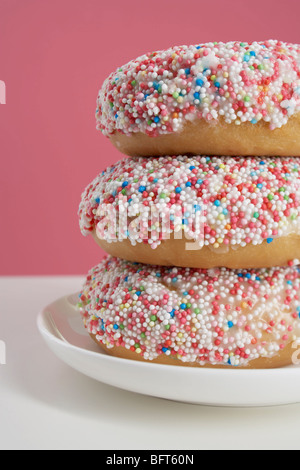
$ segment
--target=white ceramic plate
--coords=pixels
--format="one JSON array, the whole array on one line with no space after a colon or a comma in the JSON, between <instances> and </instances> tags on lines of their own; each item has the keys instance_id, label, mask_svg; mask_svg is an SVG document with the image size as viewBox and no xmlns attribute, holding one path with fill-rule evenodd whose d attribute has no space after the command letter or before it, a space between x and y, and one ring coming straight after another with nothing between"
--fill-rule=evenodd
<instances>
[{"instance_id":1,"label":"white ceramic plate","mask_svg":"<svg viewBox=\"0 0 300 470\"><path fill-rule=\"evenodd\" d=\"M100 350L87 334L76 306L79 296L75 295L63 298L46 307L38 316L38 328L50 349L63 361L73 368L82 373L97 380L119 388L147 395L188 403L221 406L268 406L300 402L300 366L294 366L281 369L265 370L211 369L187 368L138 362L108 356Z\"/></svg>"}]
</instances>

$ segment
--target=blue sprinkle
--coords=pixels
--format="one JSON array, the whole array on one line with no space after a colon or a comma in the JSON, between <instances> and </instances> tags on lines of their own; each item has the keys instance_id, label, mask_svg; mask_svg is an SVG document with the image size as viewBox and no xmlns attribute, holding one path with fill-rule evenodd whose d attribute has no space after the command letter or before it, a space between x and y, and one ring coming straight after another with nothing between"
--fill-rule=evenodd
<instances>
[{"instance_id":1,"label":"blue sprinkle","mask_svg":"<svg viewBox=\"0 0 300 470\"><path fill-rule=\"evenodd\" d=\"M156 278L157 276L158 278L162 276L161 275L158 271L156 274Z\"/></svg>"},{"instance_id":2,"label":"blue sprinkle","mask_svg":"<svg viewBox=\"0 0 300 470\"><path fill-rule=\"evenodd\" d=\"M200 97L200 94L197 92L194 93L194 97L197 101Z\"/></svg>"},{"instance_id":3,"label":"blue sprinkle","mask_svg":"<svg viewBox=\"0 0 300 470\"><path fill-rule=\"evenodd\" d=\"M139 188L139 192L142 193L145 191L146 191L146 186L140 186Z\"/></svg>"},{"instance_id":4,"label":"blue sprinkle","mask_svg":"<svg viewBox=\"0 0 300 470\"><path fill-rule=\"evenodd\" d=\"M204 85L204 81L202 79L198 78L196 80L196 85L202 87Z\"/></svg>"},{"instance_id":5,"label":"blue sprinkle","mask_svg":"<svg viewBox=\"0 0 300 470\"><path fill-rule=\"evenodd\" d=\"M247 279L251 279L251 274L250 273L246 273L245 276Z\"/></svg>"},{"instance_id":6,"label":"blue sprinkle","mask_svg":"<svg viewBox=\"0 0 300 470\"><path fill-rule=\"evenodd\" d=\"M201 211L201 206L199 205L194 205L195 212L197 212Z\"/></svg>"},{"instance_id":7,"label":"blue sprinkle","mask_svg":"<svg viewBox=\"0 0 300 470\"><path fill-rule=\"evenodd\" d=\"M168 350L168 348L164 347L163 346L162 350L165 354Z\"/></svg>"},{"instance_id":8,"label":"blue sprinkle","mask_svg":"<svg viewBox=\"0 0 300 470\"><path fill-rule=\"evenodd\" d=\"M191 187L192 185L192 183L191 182L187 182L186 185L186 187Z\"/></svg>"},{"instance_id":9,"label":"blue sprinkle","mask_svg":"<svg viewBox=\"0 0 300 470\"><path fill-rule=\"evenodd\" d=\"M187 304L182 303L180 306L181 309L185 310L187 306L185 305Z\"/></svg>"},{"instance_id":10,"label":"blue sprinkle","mask_svg":"<svg viewBox=\"0 0 300 470\"><path fill-rule=\"evenodd\" d=\"M254 51L250 51L250 55L252 56L256 56L256 52Z\"/></svg>"},{"instance_id":11,"label":"blue sprinkle","mask_svg":"<svg viewBox=\"0 0 300 470\"><path fill-rule=\"evenodd\" d=\"M190 166L189 169L191 171L195 169L197 167L193 166Z\"/></svg>"},{"instance_id":12,"label":"blue sprinkle","mask_svg":"<svg viewBox=\"0 0 300 470\"><path fill-rule=\"evenodd\" d=\"M267 243L269 244L273 242L273 238L267 238Z\"/></svg>"},{"instance_id":13,"label":"blue sprinkle","mask_svg":"<svg viewBox=\"0 0 300 470\"><path fill-rule=\"evenodd\" d=\"M215 81L217 82L214 82L214 86L218 88L221 86L219 82Z\"/></svg>"},{"instance_id":14,"label":"blue sprinkle","mask_svg":"<svg viewBox=\"0 0 300 470\"><path fill-rule=\"evenodd\" d=\"M253 118L251 121L252 124L256 124L257 122L257 120Z\"/></svg>"},{"instance_id":15,"label":"blue sprinkle","mask_svg":"<svg viewBox=\"0 0 300 470\"><path fill-rule=\"evenodd\" d=\"M215 206L218 207L222 204L221 203L219 200L216 200L214 203Z\"/></svg>"},{"instance_id":16,"label":"blue sprinkle","mask_svg":"<svg viewBox=\"0 0 300 470\"><path fill-rule=\"evenodd\" d=\"M123 188L127 187L129 183L126 181L124 183L123 181L122 188Z\"/></svg>"},{"instance_id":17,"label":"blue sprinkle","mask_svg":"<svg viewBox=\"0 0 300 470\"><path fill-rule=\"evenodd\" d=\"M141 291L137 291L136 294L138 296L142 295L141 294Z\"/></svg>"},{"instance_id":18,"label":"blue sprinkle","mask_svg":"<svg viewBox=\"0 0 300 470\"><path fill-rule=\"evenodd\" d=\"M181 193L182 189L181 187L176 187L175 192L177 193Z\"/></svg>"},{"instance_id":19,"label":"blue sprinkle","mask_svg":"<svg viewBox=\"0 0 300 470\"><path fill-rule=\"evenodd\" d=\"M100 198L98 197L96 198L95 199L96 204L100 204Z\"/></svg>"},{"instance_id":20,"label":"blue sprinkle","mask_svg":"<svg viewBox=\"0 0 300 470\"><path fill-rule=\"evenodd\" d=\"M228 322L228 327L231 328L234 326L233 322L231 321Z\"/></svg>"},{"instance_id":21,"label":"blue sprinkle","mask_svg":"<svg viewBox=\"0 0 300 470\"><path fill-rule=\"evenodd\" d=\"M170 315L173 319L175 315L175 309L173 309L170 313Z\"/></svg>"},{"instance_id":22,"label":"blue sprinkle","mask_svg":"<svg viewBox=\"0 0 300 470\"><path fill-rule=\"evenodd\" d=\"M155 124L156 123L159 123L160 121L160 119L157 115L154 119Z\"/></svg>"},{"instance_id":23,"label":"blue sprinkle","mask_svg":"<svg viewBox=\"0 0 300 470\"><path fill-rule=\"evenodd\" d=\"M156 178L152 181L155 183L159 182L158 181L158 179Z\"/></svg>"},{"instance_id":24,"label":"blue sprinkle","mask_svg":"<svg viewBox=\"0 0 300 470\"><path fill-rule=\"evenodd\" d=\"M257 184L257 187L260 189L264 188L263 187L263 185L261 184Z\"/></svg>"},{"instance_id":25,"label":"blue sprinkle","mask_svg":"<svg viewBox=\"0 0 300 470\"><path fill-rule=\"evenodd\" d=\"M115 330L119 329L118 325L116 324L115 323L113 327Z\"/></svg>"},{"instance_id":26,"label":"blue sprinkle","mask_svg":"<svg viewBox=\"0 0 300 470\"><path fill-rule=\"evenodd\" d=\"M202 185L203 184L203 180L202 179L198 179L197 182L197 184Z\"/></svg>"},{"instance_id":27,"label":"blue sprinkle","mask_svg":"<svg viewBox=\"0 0 300 470\"><path fill-rule=\"evenodd\" d=\"M175 276L172 280L173 283L176 283L178 280L177 276L176 278Z\"/></svg>"},{"instance_id":28,"label":"blue sprinkle","mask_svg":"<svg viewBox=\"0 0 300 470\"><path fill-rule=\"evenodd\" d=\"M186 68L188 69L185 69L185 74L188 75L189 75L191 71L190 68Z\"/></svg>"}]
</instances>

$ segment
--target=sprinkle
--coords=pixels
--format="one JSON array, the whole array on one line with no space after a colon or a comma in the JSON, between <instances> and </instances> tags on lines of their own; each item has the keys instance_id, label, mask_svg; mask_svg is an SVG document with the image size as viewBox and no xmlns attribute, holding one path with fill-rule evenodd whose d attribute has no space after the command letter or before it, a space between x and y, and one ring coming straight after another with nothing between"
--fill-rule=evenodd
<instances>
[{"instance_id":1,"label":"sprinkle","mask_svg":"<svg viewBox=\"0 0 300 470\"><path fill-rule=\"evenodd\" d=\"M180 131L186 122L196 119L203 119L207 121L223 119L227 123L240 124L247 121L255 125L262 120L269 124L270 130L282 127L288 122L289 117L300 111L300 46L273 40L260 42L247 43L231 42L225 43L217 42L191 46L176 46L169 49L146 54L128 63L107 78L98 94L96 113L97 128L105 135L109 136L117 131L129 136L135 133L141 132L153 137Z\"/></svg>"},{"instance_id":2,"label":"sprinkle","mask_svg":"<svg viewBox=\"0 0 300 470\"><path fill-rule=\"evenodd\" d=\"M199 269L160 267L132 263L108 256L97 266L91 270L82 289L80 311L87 331L108 348L121 347L129 349L150 361L163 354L185 362L195 362L201 365L210 364L222 364L230 366L245 366L250 362L261 357L271 358L294 341L300 329L300 270L297 266L298 260L289 263L289 267L254 270L230 270L223 267L209 270ZM136 302L136 292L141 293ZM245 300L240 301L241 291ZM282 309L283 298L285 308Z\"/></svg>"},{"instance_id":3,"label":"sprinkle","mask_svg":"<svg viewBox=\"0 0 300 470\"><path fill-rule=\"evenodd\" d=\"M154 250L172 234L182 230L187 237L200 243L198 247L208 246L213 250L217 250L221 247L226 253L232 246L240 246L266 244L266 248L275 240L293 233L300 234L300 157L282 157L226 157L184 156L174 157L167 156L163 157L125 158L100 174L86 189L82 196L79 211L80 226L82 233L86 235L97 228L97 235L110 243L128 238L133 246L137 243L148 243ZM107 230L100 231L102 219L99 210L111 213L115 210L118 217L122 203L120 195L124 195L128 217L136 222L136 229L132 230L127 227L117 226L117 237L114 223L112 233ZM150 207L159 208L160 217L153 222ZM200 213L202 224L196 224ZM142 220L144 224L142 229L138 224Z\"/></svg>"}]
</instances>

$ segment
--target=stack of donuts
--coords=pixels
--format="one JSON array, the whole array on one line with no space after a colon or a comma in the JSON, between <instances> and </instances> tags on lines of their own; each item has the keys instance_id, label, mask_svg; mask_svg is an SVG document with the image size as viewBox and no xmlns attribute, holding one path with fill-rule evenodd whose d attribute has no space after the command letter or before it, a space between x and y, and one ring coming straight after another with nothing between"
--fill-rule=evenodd
<instances>
[{"instance_id":1,"label":"stack of donuts","mask_svg":"<svg viewBox=\"0 0 300 470\"><path fill-rule=\"evenodd\" d=\"M126 157L100 173L83 193L79 210L80 229L84 235L91 234L98 245L108 253L107 257L89 272L80 295L80 311L89 335L108 353L121 358L180 366L242 368L274 368L292 364L300 333L300 164L300 46L271 40L251 43L242 42L213 43L176 47L143 55L120 68L106 79L98 95L96 114L97 127Z\"/></svg>"}]
</instances>

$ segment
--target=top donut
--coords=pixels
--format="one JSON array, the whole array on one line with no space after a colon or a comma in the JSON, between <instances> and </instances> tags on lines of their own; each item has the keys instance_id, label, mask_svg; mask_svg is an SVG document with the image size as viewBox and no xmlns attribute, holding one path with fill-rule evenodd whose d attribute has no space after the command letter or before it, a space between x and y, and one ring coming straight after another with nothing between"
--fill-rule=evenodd
<instances>
[{"instance_id":1,"label":"top donut","mask_svg":"<svg viewBox=\"0 0 300 470\"><path fill-rule=\"evenodd\" d=\"M146 54L124 65L106 79L98 95L96 112L97 128L108 137L121 152L133 156L177 155L182 154L280 156L300 156L300 46L273 40L262 42L245 43L247 42L210 43L188 46L177 46L166 50Z\"/></svg>"}]
</instances>

